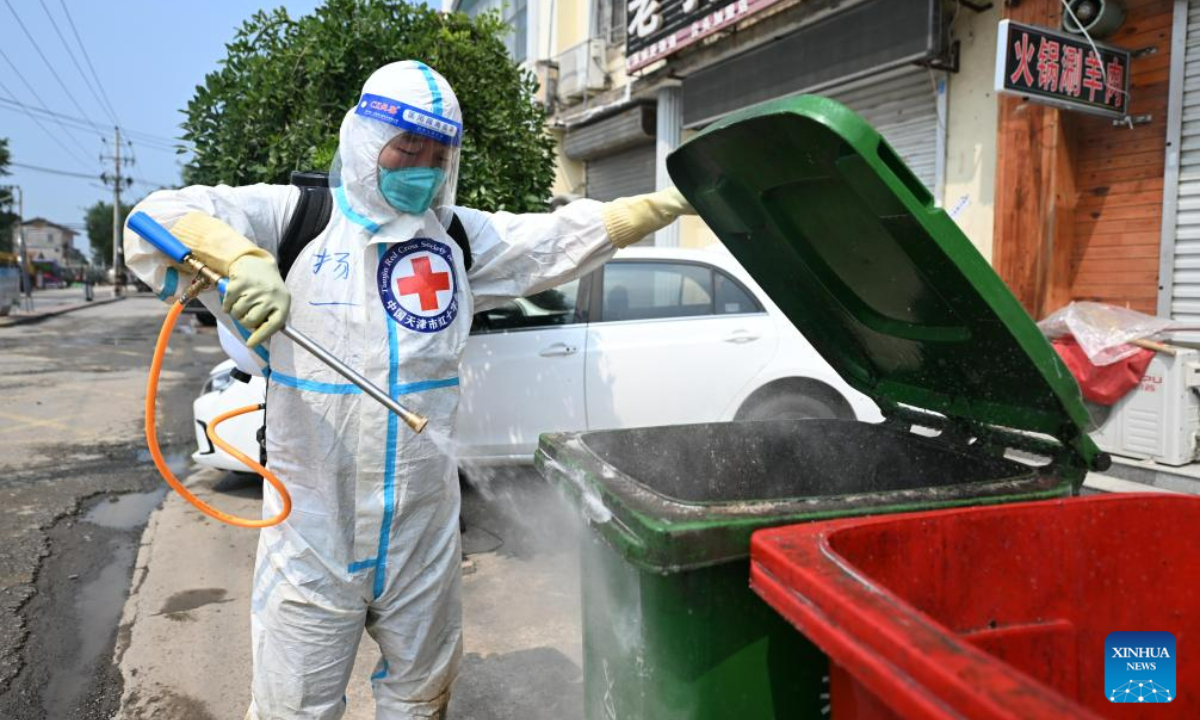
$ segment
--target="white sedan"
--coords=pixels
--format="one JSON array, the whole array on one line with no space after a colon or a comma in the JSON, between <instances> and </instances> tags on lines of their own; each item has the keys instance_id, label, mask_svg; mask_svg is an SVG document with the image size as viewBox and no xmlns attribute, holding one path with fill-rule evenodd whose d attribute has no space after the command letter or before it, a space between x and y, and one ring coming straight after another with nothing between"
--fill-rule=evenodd
<instances>
[{"instance_id":1,"label":"white sedan","mask_svg":"<svg viewBox=\"0 0 1200 720\"><path fill-rule=\"evenodd\" d=\"M540 433L772 418L851 418L873 422L882 419L873 401L846 385L728 253L718 245L714 249L629 248L590 276L476 315L460 369L461 396L457 427L461 463L487 465L531 462ZM263 402L265 384L261 376L237 382L231 360L216 366L194 406L198 449L193 458L202 464L237 472L246 468L208 441L204 430L214 416L236 407ZM261 411L232 419L221 425L221 436L252 457L259 457L257 436L262 424Z\"/></svg>"}]
</instances>

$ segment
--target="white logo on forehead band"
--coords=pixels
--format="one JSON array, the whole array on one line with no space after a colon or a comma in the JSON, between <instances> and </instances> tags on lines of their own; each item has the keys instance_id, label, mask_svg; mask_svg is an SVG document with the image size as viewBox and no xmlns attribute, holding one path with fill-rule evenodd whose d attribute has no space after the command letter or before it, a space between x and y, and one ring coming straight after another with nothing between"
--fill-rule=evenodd
<instances>
[{"instance_id":1,"label":"white logo on forehead band","mask_svg":"<svg viewBox=\"0 0 1200 720\"><path fill-rule=\"evenodd\" d=\"M452 120L383 96L364 94L354 111L358 115L383 122L405 130L429 137L448 145L458 145L461 137L461 124Z\"/></svg>"},{"instance_id":2,"label":"white logo on forehead band","mask_svg":"<svg viewBox=\"0 0 1200 720\"><path fill-rule=\"evenodd\" d=\"M418 113L409 108L404 110L403 115L403 119L415 125L418 125L448 136L453 137L457 136L458 129L455 125L424 115Z\"/></svg>"}]
</instances>

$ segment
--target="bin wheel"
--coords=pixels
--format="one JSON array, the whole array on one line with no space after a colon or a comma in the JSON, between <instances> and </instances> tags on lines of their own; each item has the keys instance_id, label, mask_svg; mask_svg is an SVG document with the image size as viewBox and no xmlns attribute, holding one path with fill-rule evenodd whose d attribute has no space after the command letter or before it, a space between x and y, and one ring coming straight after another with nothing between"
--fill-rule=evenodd
<instances>
[{"instance_id":1,"label":"bin wheel","mask_svg":"<svg viewBox=\"0 0 1200 720\"><path fill-rule=\"evenodd\" d=\"M788 389L758 398L752 396L738 413L735 420L743 421L818 419L852 419L854 414L848 403L834 391L823 387L814 386L810 388L798 389Z\"/></svg>"}]
</instances>

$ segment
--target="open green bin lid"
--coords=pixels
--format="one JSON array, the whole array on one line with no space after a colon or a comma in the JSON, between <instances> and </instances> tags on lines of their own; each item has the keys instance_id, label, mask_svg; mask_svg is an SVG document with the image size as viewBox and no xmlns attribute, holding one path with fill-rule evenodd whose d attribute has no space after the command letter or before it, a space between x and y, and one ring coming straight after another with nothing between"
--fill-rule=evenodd
<instances>
[{"instance_id":1,"label":"open green bin lid","mask_svg":"<svg viewBox=\"0 0 1200 720\"><path fill-rule=\"evenodd\" d=\"M835 101L816 96L800 96L763 104L734 114L689 139L666 162L672 179L715 233L809 341L849 384L875 400L887 416L912 408L942 414L963 432L982 437L999 427L1051 436L1064 445L1057 459L1079 467L1103 468L1108 461L1086 434L1088 415L1073 377L1008 288L885 140L858 115Z\"/></svg>"}]
</instances>

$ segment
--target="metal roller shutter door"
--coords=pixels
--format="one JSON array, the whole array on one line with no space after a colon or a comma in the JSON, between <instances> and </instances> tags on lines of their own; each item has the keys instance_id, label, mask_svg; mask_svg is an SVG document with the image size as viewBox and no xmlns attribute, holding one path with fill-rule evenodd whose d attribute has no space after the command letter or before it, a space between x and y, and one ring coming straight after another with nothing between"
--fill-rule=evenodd
<instances>
[{"instance_id":1,"label":"metal roller shutter door","mask_svg":"<svg viewBox=\"0 0 1200 720\"><path fill-rule=\"evenodd\" d=\"M608 201L620 197L655 191L655 145L645 144L621 152L587 161L586 168L587 197L603 201Z\"/></svg>"},{"instance_id":2,"label":"metal roller shutter door","mask_svg":"<svg viewBox=\"0 0 1200 720\"><path fill-rule=\"evenodd\" d=\"M866 121L877 129L926 186L936 195L938 138L938 119L937 98L934 81L927 69L913 66L866 83L845 87L835 86L814 92L839 101L864 117Z\"/></svg>"},{"instance_id":3,"label":"metal roller shutter door","mask_svg":"<svg viewBox=\"0 0 1200 720\"><path fill-rule=\"evenodd\" d=\"M1191 2L1188 9L1180 148L1180 160L1175 221L1173 257L1169 267L1172 288L1165 308L1160 304L1160 310L1169 310L1170 317L1185 321L1190 325L1200 325L1200 2ZM1197 335L1192 334L1188 339L1196 339Z\"/></svg>"}]
</instances>

